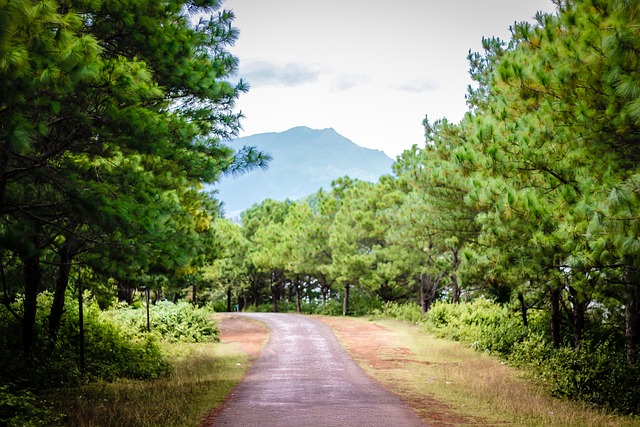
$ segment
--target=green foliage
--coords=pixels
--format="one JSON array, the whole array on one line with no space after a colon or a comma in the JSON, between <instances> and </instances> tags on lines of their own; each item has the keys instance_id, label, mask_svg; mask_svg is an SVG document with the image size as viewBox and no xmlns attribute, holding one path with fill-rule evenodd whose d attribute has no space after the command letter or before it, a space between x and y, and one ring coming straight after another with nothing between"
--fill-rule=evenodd
<instances>
[{"instance_id":1,"label":"green foliage","mask_svg":"<svg viewBox=\"0 0 640 427\"><path fill-rule=\"evenodd\" d=\"M468 343L475 349L505 356L509 354L514 345L522 340L527 336L528 332L519 319L510 312L507 308L483 298L479 298L469 302L454 304L439 301L423 316L419 307L415 304L407 304L387 303L378 313L418 324L425 330L439 337Z\"/></svg>"},{"instance_id":2,"label":"green foliage","mask_svg":"<svg viewBox=\"0 0 640 427\"><path fill-rule=\"evenodd\" d=\"M479 351L488 351L513 365L524 369L543 384L555 396L577 400L598 405L613 411L628 414L640 414L640 366L628 364L625 353L616 343L584 340L579 350L565 345L557 349L550 344L548 335L543 332L548 321L542 313L530 315L528 328L524 327L518 317L502 305L481 298L469 303L454 304L437 302L424 317L416 304L387 303L375 314L388 316L418 324L426 331L439 337L463 342Z\"/></svg>"},{"instance_id":3,"label":"green foliage","mask_svg":"<svg viewBox=\"0 0 640 427\"><path fill-rule=\"evenodd\" d=\"M317 314L333 316L338 316L342 315L343 311L343 302L336 299L329 299L326 304L322 304L317 306L314 311L314 314Z\"/></svg>"},{"instance_id":4,"label":"green foliage","mask_svg":"<svg viewBox=\"0 0 640 427\"><path fill-rule=\"evenodd\" d=\"M596 343L589 341L583 341L581 348L562 347L556 350L546 341L538 336L532 336L514 347L508 361L514 365L529 369L533 376L543 382L553 395L582 401L598 405L613 411L628 414L640 414L640 366L628 364L625 353L616 346L609 343Z\"/></svg>"},{"instance_id":5,"label":"green foliage","mask_svg":"<svg viewBox=\"0 0 640 427\"><path fill-rule=\"evenodd\" d=\"M348 315L353 316L366 316L382 308L384 302L374 294L361 290L352 288L350 295ZM342 314L342 307L339 314Z\"/></svg>"},{"instance_id":6,"label":"green foliage","mask_svg":"<svg viewBox=\"0 0 640 427\"><path fill-rule=\"evenodd\" d=\"M394 302L387 302L379 309L373 312L374 315L382 315L401 320L408 321L415 324L419 324L425 320L421 310L420 306L412 303L404 303L402 304Z\"/></svg>"},{"instance_id":7,"label":"green foliage","mask_svg":"<svg viewBox=\"0 0 640 427\"><path fill-rule=\"evenodd\" d=\"M20 390L14 391L9 384L0 385L0 425L8 427L33 427L49 425L59 425L61 417L54 413L51 408L38 401L33 392L26 390Z\"/></svg>"},{"instance_id":8,"label":"green foliage","mask_svg":"<svg viewBox=\"0 0 640 427\"><path fill-rule=\"evenodd\" d=\"M513 345L526 335L526 331L520 320L511 313L508 309L483 298L479 298L467 303L453 304L437 302L425 316L425 325L426 329L433 332L442 337L470 343L472 347L481 351L486 351L501 354L508 354Z\"/></svg>"},{"instance_id":9,"label":"green foliage","mask_svg":"<svg viewBox=\"0 0 640 427\"><path fill-rule=\"evenodd\" d=\"M175 303L168 301L159 301L154 305L150 305L150 324L151 332L162 340L173 343L180 342L190 343L201 342L213 342L219 340L219 331L211 317L211 311L207 308L196 307L192 304L182 301ZM105 311L104 315L120 325L132 338L137 339L147 336L147 316L145 307L134 308L130 306L121 306Z\"/></svg>"},{"instance_id":10,"label":"green foliage","mask_svg":"<svg viewBox=\"0 0 640 427\"><path fill-rule=\"evenodd\" d=\"M211 223L219 208L213 194L202 190L205 184L214 184L224 173L239 173L265 164L269 157L249 148L236 154L221 142L237 135L241 114L235 111L235 99L248 88L242 81L233 84L228 77L237 71L237 60L226 50L237 38L233 12L222 10L219 0L154 2L145 0L124 2L43 0L0 3L0 134L0 262L10 270L2 284L10 301L18 294L24 295L23 349L27 357L36 338L33 334L37 293L42 289L54 290L62 298L76 264L130 287L150 283L177 283L193 276L213 251ZM64 306L55 304L53 331Z\"/></svg>"},{"instance_id":11,"label":"green foliage","mask_svg":"<svg viewBox=\"0 0 640 427\"><path fill-rule=\"evenodd\" d=\"M78 301L68 296L61 327L56 342L52 343L45 338L48 324L47 315L52 299L51 294L45 293L38 297L37 332L38 339L32 356L28 359L24 358L19 346L10 344L20 339L16 336L19 329L16 320L4 306L0 306L0 336L3 340L0 361L0 372L3 378L23 387L42 388L72 386L86 381L103 380L112 380L123 377L127 378L150 379L170 374L170 368L162 356L156 339L151 335L144 337L132 339L125 326L114 321L103 314L96 302L89 298L86 302L84 313L85 353L85 371L80 364L80 345L78 311ZM18 311L21 305L19 300L13 305Z\"/></svg>"}]
</instances>

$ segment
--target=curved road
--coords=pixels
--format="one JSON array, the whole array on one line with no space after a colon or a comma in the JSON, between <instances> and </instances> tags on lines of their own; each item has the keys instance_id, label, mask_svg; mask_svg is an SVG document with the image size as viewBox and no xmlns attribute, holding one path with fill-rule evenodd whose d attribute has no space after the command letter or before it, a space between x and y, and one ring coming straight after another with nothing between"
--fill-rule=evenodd
<instances>
[{"instance_id":1,"label":"curved road","mask_svg":"<svg viewBox=\"0 0 640 427\"><path fill-rule=\"evenodd\" d=\"M227 406L208 426L277 427L330 427L347 426L370 427L412 427L425 426L416 414L406 407L397 396L385 389L367 375L344 351L328 326L310 318L293 314L252 313L243 315L264 322L271 330L270 338L244 380L235 390Z\"/></svg>"}]
</instances>

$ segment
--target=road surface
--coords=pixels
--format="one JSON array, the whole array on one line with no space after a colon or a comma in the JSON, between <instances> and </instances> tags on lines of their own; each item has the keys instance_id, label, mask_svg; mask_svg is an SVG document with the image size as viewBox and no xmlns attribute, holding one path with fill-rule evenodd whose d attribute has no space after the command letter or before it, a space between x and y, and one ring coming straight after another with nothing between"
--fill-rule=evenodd
<instances>
[{"instance_id":1,"label":"road surface","mask_svg":"<svg viewBox=\"0 0 640 427\"><path fill-rule=\"evenodd\" d=\"M293 314L261 313L248 313L243 315L264 322L271 330L270 338L243 381L235 390L224 410L209 420L207 426L276 427L332 427L347 426L370 427L425 427L419 417L402 403L400 399L373 380L346 354L327 325L307 317Z\"/></svg>"}]
</instances>

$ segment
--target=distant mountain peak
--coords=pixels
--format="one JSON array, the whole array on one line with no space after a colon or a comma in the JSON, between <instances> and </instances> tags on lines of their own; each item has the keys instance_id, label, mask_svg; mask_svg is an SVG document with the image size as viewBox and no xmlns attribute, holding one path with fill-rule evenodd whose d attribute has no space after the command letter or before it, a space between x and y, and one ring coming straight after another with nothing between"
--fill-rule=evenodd
<instances>
[{"instance_id":1,"label":"distant mountain peak","mask_svg":"<svg viewBox=\"0 0 640 427\"><path fill-rule=\"evenodd\" d=\"M267 171L259 170L235 177L224 177L215 187L227 213L232 216L268 198L279 200L299 200L322 189L329 189L332 181L345 176L375 183L383 174L390 174L393 161L381 151L360 147L331 128L319 130L303 126L299 126L282 132L262 133L230 141L226 144L237 150L245 146L253 146L272 155L272 160Z\"/></svg>"},{"instance_id":2,"label":"distant mountain peak","mask_svg":"<svg viewBox=\"0 0 640 427\"><path fill-rule=\"evenodd\" d=\"M338 133L332 128L316 129L311 128L307 126L297 126L281 132L279 133L285 133L301 131L322 132L334 132Z\"/></svg>"}]
</instances>

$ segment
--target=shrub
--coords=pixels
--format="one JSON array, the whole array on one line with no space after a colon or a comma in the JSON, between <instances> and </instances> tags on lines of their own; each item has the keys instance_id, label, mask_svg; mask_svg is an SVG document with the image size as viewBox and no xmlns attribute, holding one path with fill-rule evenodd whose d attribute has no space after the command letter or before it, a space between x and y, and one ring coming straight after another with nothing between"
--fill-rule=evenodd
<instances>
[{"instance_id":1,"label":"shrub","mask_svg":"<svg viewBox=\"0 0 640 427\"><path fill-rule=\"evenodd\" d=\"M150 326L152 333L157 335L163 340L169 342L213 342L219 340L219 332L211 317L212 312L206 308L198 308L187 302L182 301L174 304L168 301L160 301L155 305L150 306ZM105 312L105 316L109 317L124 327L131 336L139 338L146 336L147 326L147 315L145 307L137 308L121 305Z\"/></svg>"},{"instance_id":2,"label":"shrub","mask_svg":"<svg viewBox=\"0 0 640 427\"><path fill-rule=\"evenodd\" d=\"M640 414L640 366L628 365L624 351L607 342L598 344L583 340L580 350L567 347L554 348L541 337L529 337L529 339L516 346L509 359L511 364L525 368L545 385L551 394L558 397L563 397L595 404L613 411L629 414Z\"/></svg>"},{"instance_id":3,"label":"shrub","mask_svg":"<svg viewBox=\"0 0 640 427\"><path fill-rule=\"evenodd\" d=\"M65 309L57 339L54 344L47 339L48 329L48 316L52 300L51 293L44 293L38 296L37 327L37 339L31 356L28 360L24 359L20 346L14 344L20 342L20 324L8 311L5 307L0 307L0 338L2 345L0 352L0 374L7 382L11 382L22 388L41 388L70 386L97 379L112 380L120 377L141 379L156 378L170 373L170 367L161 355L159 347L153 337L132 338L121 325L103 314L96 302L86 292L84 316L85 360L84 372L80 364L80 346L78 301L69 294L65 304ZM22 305L19 299L13 306L14 310L20 312Z\"/></svg>"},{"instance_id":4,"label":"shrub","mask_svg":"<svg viewBox=\"0 0 640 427\"><path fill-rule=\"evenodd\" d=\"M60 417L55 414L49 407L38 401L33 392L26 390L11 390L10 384L0 385L0 425L8 427L31 427L49 425L56 425L60 423Z\"/></svg>"},{"instance_id":5,"label":"shrub","mask_svg":"<svg viewBox=\"0 0 640 427\"><path fill-rule=\"evenodd\" d=\"M3 381L0 391L0 425L21 426L59 425L58 417L50 411L47 405L36 398L33 391L40 389L61 389L94 380L114 380L118 378L151 379L170 374L170 367L161 354L155 337L132 338L121 325L104 315L97 303L86 292L84 312L85 368L80 365L79 305L76 299L68 295L57 339L54 343L48 340L48 316L53 298L50 293L39 294L36 326L37 338L29 358L23 358L21 346L21 328L19 322L5 306L0 306L0 377ZM18 299L11 308L20 315L22 308L22 302Z\"/></svg>"},{"instance_id":6,"label":"shrub","mask_svg":"<svg viewBox=\"0 0 640 427\"><path fill-rule=\"evenodd\" d=\"M419 324L421 328L439 337L461 341L480 351L486 351L496 354L514 366L522 368L542 382L552 395L595 404L613 411L628 414L640 414L640 365L628 365L624 348L612 334L603 334L610 338L603 341L584 339L579 350L566 345L555 349L550 343L546 332L549 322L548 314L543 311L529 313L529 327L524 327L518 316L502 305L481 298L469 303L451 304L437 301L423 317L417 304L403 304L387 303L378 313ZM590 336L599 336L597 326L593 326ZM606 324L600 328L612 328Z\"/></svg>"},{"instance_id":7,"label":"shrub","mask_svg":"<svg viewBox=\"0 0 640 427\"><path fill-rule=\"evenodd\" d=\"M396 302L386 302L381 308L374 311L373 314L387 316L417 324L424 321L421 309L421 307L416 304L407 303L403 304L400 304Z\"/></svg>"}]
</instances>

